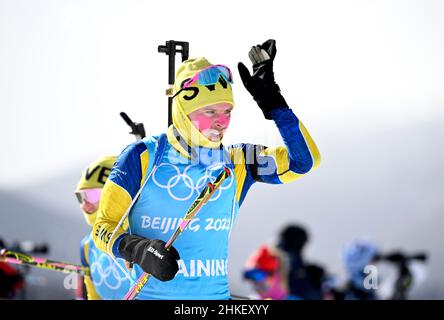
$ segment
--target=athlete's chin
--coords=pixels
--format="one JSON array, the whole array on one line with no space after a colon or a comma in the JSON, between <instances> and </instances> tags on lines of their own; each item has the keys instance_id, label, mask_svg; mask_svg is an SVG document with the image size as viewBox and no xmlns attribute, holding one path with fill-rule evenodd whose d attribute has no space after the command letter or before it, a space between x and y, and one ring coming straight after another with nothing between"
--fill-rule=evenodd
<instances>
[{"instance_id":1,"label":"athlete's chin","mask_svg":"<svg viewBox=\"0 0 444 320\"><path fill-rule=\"evenodd\" d=\"M212 131L214 132L210 132L206 134L207 139L213 142L221 142L222 138L223 140L224 132L218 132Z\"/></svg>"},{"instance_id":2,"label":"athlete's chin","mask_svg":"<svg viewBox=\"0 0 444 320\"><path fill-rule=\"evenodd\" d=\"M207 129L200 132L210 141L213 142L221 142L223 138L225 131L226 130L212 129Z\"/></svg>"},{"instance_id":3,"label":"athlete's chin","mask_svg":"<svg viewBox=\"0 0 444 320\"><path fill-rule=\"evenodd\" d=\"M208 137L209 140L213 142L221 142L222 138L223 140L223 135L221 136L212 136Z\"/></svg>"}]
</instances>

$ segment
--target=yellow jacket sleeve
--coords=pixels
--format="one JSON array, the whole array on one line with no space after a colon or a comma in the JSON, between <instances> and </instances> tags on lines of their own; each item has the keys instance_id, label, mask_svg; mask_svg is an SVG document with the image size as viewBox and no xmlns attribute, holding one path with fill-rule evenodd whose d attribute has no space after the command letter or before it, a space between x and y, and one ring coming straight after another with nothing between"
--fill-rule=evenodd
<instances>
[{"instance_id":1,"label":"yellow jacket sleeve","mask_svg":"<svg viewBox=\"0 0 444 320\"><path fill-rule=\"evenodd\" d=\"M86 288L87 294L87 300L101 300L101 298L96 291L95 288L94 284L92 280L89 276L84 276L84 283Z\"/></svg>"},{"instance_id":2,"label":"yellow jacket sleeve","mask_svg":"<svg viewBox=\"0 0 444 320\"><path fill-rule=\"evenodd\" d=\"M127 147L118 158L103 188L97 216L96 220L93 227L93 237L95 245L101 250L116 257L120 257L118 250L118 241L125 233L128 228L128 223L127 219L116 229L135 197L143 182L147 169L149 158L145 143L142 140Z\"/></svg>"}]
</instances>

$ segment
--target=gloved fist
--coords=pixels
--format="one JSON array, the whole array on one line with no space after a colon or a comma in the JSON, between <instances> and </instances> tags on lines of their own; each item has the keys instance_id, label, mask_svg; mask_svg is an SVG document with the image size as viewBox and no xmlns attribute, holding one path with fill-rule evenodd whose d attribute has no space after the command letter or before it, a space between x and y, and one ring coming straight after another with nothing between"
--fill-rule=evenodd
<instances>
[{"instance_id":1,"label":"gloved fist","mask_svg":"<svg viewBox=\"0 0 444 320\"><path fill-rule=\"evenodd\" d=\"M173 279L179 269L177 261L180 257L176 249L171 246L169 250L165 249L165 242L157 239L152 240L136 235L127 235L120 241L118 249L122 257L128 262L137 264L145 271L161 281L168 281Z\"/></svg>"},{"instance_id":2,"label":"gloved fist","mask_svg":"<svg viewBox=\"0 0 444 320\"><path fill-rule=\"evenodd\" d=\"M261 45L257 45L252 47L249 53L249 58L253 65L253 75L251 75L247 67L241 62L238 63L238 70L243 83L245 87L250 93L261 109L266 119L272 119L271 114L271 110L279 108L289 108L285 100L281 94L279 86L275 82L273 70L273 63L276 53L276 44L275 40L271 39L266 41Z\"/></svg>"}]
</instances>

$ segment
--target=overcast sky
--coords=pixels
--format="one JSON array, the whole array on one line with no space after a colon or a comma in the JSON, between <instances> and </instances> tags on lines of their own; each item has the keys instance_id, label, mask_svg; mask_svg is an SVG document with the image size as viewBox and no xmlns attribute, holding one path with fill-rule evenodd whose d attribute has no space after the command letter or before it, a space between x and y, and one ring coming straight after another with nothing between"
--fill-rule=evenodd
<instances>
[{"instance_id":1,"label":"overcast sky","mask_svg":"<svg viewBox=\"0 0 444 320\"><path fill-rule=\"evenodd\" d=\"M208 1L134 1L0 0L0 141L1 155L0 188L14 188L83 165L106 153L116 153L133 140L118 113L125 110L134 120L144 122L148 134L158 134L166 129L167 56L157 52L157 46L170 39L190 41L190 56L205 56L212 62L230 65L235 73L234 94L237 105L225 143L258 142L270 145L281 142L272 122L263 120L261 113L240 81L236 68L238 60L248 64L248 51L251 46L271 38L276 38L278 51L275 64L276 78L287 100L322 148L324 136L340 132L349 134L389 127L405 128L418 122L422 123L443 118L444 67L443 14L444 3L439 1L279 1L271 5L270 1L225 1L217 7L209 7Z\"/></svg>"}]
</instances>

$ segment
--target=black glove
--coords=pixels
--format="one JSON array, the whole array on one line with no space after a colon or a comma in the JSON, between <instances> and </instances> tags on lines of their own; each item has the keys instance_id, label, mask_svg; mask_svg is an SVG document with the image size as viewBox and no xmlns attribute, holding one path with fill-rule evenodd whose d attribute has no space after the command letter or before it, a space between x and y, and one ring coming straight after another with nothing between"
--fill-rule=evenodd
<instances>
[{"instance_id":1,"label":"black glove","mask_svg":"<svg viewBox=\"0 0 444 320\"><path fill-rule=\"evenodd\" d=\"M129 262L138 264L143 270L161 281L168 281L173 279L179 269L177 261L180 257L176 249L171 246L169 250L165 249L165 242L157 239L152 240L136 235L127 235L120 241L118 249L122 257Z\"/></svg>"},{"instance_id":2,"label":"black glove","mask_svg":"<svg viewBox=\"0 0 444 320\"><path fill-rule=\"evenodd\" d=\"M238 63L238 70L243 83L245 87L250 93L261 109L266 119L271 120L271 110L279 108L288 108L287 104L280 92L280 88L276 83L274 79L273 67L273 63L276 53L276 45L275 40L269 39L261 45L253 46L249 53L249 57L253 65L253 75L251 76L247 67L241 62Z\"/></svg>"}]
</instances>

